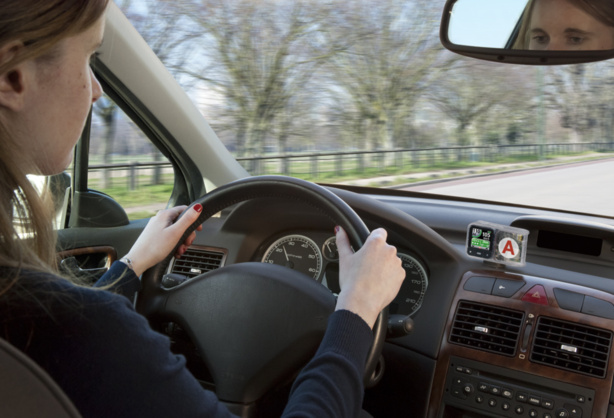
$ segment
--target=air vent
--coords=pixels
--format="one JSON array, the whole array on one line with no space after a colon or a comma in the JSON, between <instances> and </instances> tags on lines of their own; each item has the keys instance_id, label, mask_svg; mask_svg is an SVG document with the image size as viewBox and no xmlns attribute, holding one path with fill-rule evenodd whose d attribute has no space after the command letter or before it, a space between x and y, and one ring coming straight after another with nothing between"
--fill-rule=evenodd
<instances>
[{"instance_id":1,"label":"air vent","mask_svg":"<svg viewBox=\"0 0 614 418\"><path fill-rule=\"evenodd\" d=\"M519 336L525 313L492 306L464 301L460 301L455 316L449 342L498 354L509 356L515 356Z\"/></svg>"},{"instance_id":2,"label":"air vent","mask_svg":"<svg viewBox=\"0 0 614 418\"><path fill-rule=\"evenodd\" d=\"M543 364L562 369L595 377L604 378L607 372L609 356L612 340L612 332L606 330L544 317L540 317L536 329L530 358L532 362Z\"/></svg>"},{"instance_id":3,"label":"air vent","mask_svg":"<svg viewBox=\"0 0 614 418\"><path fill-rule=\"evenodd\" d=\"M223 250L218 250L195 247L190 247L181 258L175 259L171 267L171 273L176 273L191 278L216 269L222 266L225 260L226 254Z\"/></svg>"}]
</instances>

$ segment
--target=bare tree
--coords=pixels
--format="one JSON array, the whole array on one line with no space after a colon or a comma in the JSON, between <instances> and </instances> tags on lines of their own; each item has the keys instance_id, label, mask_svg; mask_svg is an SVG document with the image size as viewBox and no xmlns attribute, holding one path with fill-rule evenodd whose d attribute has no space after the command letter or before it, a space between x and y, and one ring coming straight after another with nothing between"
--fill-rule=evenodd
<instances>
[{"instance_id":1,"label":"bare tree","mask_svg":"<svg viewBox=\"0 0 614 418\"><path fill-rule=\"evenodd\" d=\"M117 105L107 97L103 96L100 100L97 101L93 108L94 112L102 121L105 127L102 153L104 165L110 165L112 161L114 139L117 131L116 121L117 113ZM112 186L112 171L107 169L103 171L102 188L106 189Z\"/></svg>"},{"instance_id":2,"label":"bare tree","mask_svg":"<svg viewBox=\"0 0 614 418\"><path fill-rule=\"evenodd\" d=\"M534 85L526 79L527 72L514 67L504 66L479 61L463 60L458 62L453 71L449 71L445 78L440 79L437 84L432 87L428 95L430 101L444 114L456 124L456 141L458 145L463 146L471 145L470 127L481 119L483 126L498 112L516 116L503 118L511 122L508 126L501 126L495 130L493 126L488 127L491 134L497 136L509 133L515 124L519 124L518 115L527 116L527 111L536 106L532 96L535 91ZM490 138L489 142L499 142Z\"/></svg>"},{"instance_id":3,"label":"bare tree","mask_svg":"<svg viewBox=\"0 0 614 418\"><path fill-rule=\"evenodd\" d=\"M199 0L184 9L202 29L203 35L202 42L206 44L202 70L191 75L207 83L222 100L219 105L223 110L216 125L220 130L232 129L235 136L234 140L240 156L258 154L262 152L267 137L277 130L283 144L293 120L293 107L304 105L304 101L295 99L310 81L316 69L331 53L332 48L313 42L313 37L321 30L318 19L318 1L250 0ZM279 119L285 113L284 120Z\"/></svg>"},{"instance_id":4,"label":"bare tree","mask_svg":"<svg viewBox=\"0 0 614 418\"><path fill-rule=\"evenodd\" d=\"M330 71L331 98L337 102L339 122L362 137L362 141L356 145L361 148L372 149L392 149L398 146L412 145L412 139L406 136L406 132L412 132L413 117L418 99L454 58L444 53L437 34L442 2L429 0L417 0L410 2L401 2L390 0L351 0L337 3L338 13L331 13L331 20L327 25L328 42L341 44L341 39L345 40L346 47L333 56L327 66Z\"/></svg>"},{"instance_id":5,"label":"bare tree","mask_svg":"<svg viewBox=\"0 0 614 418\"><path fill-rule=\"evenodd\" d=\"M549 106L559 112L561 119L561 125L566 128L570 128L576 133L578 140L603 140L612 141L612 119L614 115L614 88L614 65L607 61L602 63L588 66L583 64L552 68L548 70L546 90Z\"/></svg>"}]
</instances>

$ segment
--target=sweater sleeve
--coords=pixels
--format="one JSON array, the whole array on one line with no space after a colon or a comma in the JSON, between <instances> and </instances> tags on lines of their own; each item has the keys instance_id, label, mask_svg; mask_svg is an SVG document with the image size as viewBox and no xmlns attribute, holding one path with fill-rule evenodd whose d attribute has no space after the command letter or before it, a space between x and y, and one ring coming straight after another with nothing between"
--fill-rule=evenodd
<instances>
[{"instance_id":1,"label":"sweater sleeve","mask_svg":"<svg viewBox=\"0 0 614 418\"><path fill-rule=\"evenodd\" d=\"M371 329L357 314L344 310L340 310L331 315L324 338L314 357L306 366L299 375L293 385L288 404L282 417L321 418L352 418L358 416L361 410L363 397L363 375L368 352L373 342L373 335Z\"/></svg>"},{"instance_id":2,"label":"sweater sleeve","mask_svg":"<svg viewBox=\"0 0 614 418\"><path fill-rule=\"evenodd\" d=\"M94 285L94 287L108 287L108 290L114 293L122 295L133 301L137 292L141 289L141 283L138 276L126 265L119 261L115 261L110 268Z\"/></svg>"}]
</instances>

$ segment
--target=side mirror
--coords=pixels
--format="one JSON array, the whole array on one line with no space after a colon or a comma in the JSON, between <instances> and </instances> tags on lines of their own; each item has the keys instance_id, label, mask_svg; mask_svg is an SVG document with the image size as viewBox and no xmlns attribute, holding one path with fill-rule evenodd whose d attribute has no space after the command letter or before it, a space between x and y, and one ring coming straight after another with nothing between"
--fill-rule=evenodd
<instances>
[{"instance_id":1,"label":"side mirror","mask_svg":"<svg viewBox=\"0 0 614 418\"><path fill-rule=\"evenodd\" d=\"M71 185L71 177L66 171L59 174L50 176L34 175L29 175L28 178L33 186L37 189L39 193L44 193L51 198L53 208L53 220L55 229L62 229L65 227L68 211L69 194Z\"/></svg>"},{"instance_id":2,"label":"side mirror","mask_svg":"<svg viewBox=\"0 0 614 418\"><path fill-rule=\"evenodd\" d=\"M448 49L456 53L474 58L507 63L537 65L573 64L603 60L614 57L614 6L606 2L593 1L592 7L580 6L580 2L568 0L447 0L442 17L440 36L442 44Z\"/></svg>"}]
</instances>

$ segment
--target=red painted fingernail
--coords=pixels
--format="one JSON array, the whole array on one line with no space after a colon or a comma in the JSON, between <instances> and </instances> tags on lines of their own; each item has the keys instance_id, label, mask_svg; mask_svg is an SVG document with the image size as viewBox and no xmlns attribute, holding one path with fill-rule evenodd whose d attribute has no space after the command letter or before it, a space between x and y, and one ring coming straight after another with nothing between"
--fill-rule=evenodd
<instances>
[{"instance_id":1,"label":"red painted fingernail","mask_svg":"<svg viewBox=\"0 0 614 418\"><path fill-rule=\"evenodd\" d=\"M200 204L195 204L193 208L196 212L201 213L203 209L203 206Z\"/></svg>"},{"instance_id":2,"label":"red painted fingernail","mask_svg":"<svg viewBox=\"0 0 614 418\"><path fill-rule=\"evenodd\" d=\"M339 226L335 226L334 231L335 229L335 233L338 233L340 229L340 227Z\"/></svg>"}]
</instances>

